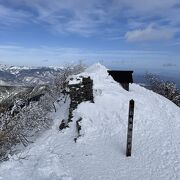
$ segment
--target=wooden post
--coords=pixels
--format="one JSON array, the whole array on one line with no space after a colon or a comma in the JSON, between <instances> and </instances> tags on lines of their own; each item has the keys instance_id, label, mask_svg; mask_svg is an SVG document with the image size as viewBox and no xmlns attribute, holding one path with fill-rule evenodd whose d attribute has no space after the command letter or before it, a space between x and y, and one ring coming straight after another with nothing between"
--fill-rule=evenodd
<instances>
[{"instance_id":1,"label":"wooden post","mask_svg":"<svg viewBox=\"0 0 180 180\"><path fill-rule=\"evenodd\" d=\"M131 156L132 145L132 141L133 125L134 109L134 100L130 100L129 103L129 112L128 121L128 125L127 140L126 154L127 158L129 156Z\"/></svg>"}]
</instances>

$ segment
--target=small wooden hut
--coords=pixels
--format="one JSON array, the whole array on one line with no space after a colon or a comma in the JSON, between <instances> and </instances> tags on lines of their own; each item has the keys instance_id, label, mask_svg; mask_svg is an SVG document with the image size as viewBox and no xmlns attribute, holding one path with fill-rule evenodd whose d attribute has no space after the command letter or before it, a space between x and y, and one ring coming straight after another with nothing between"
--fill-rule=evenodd
<instances>
[{"instance_id":1,"label":"small wooden hut","mask_svg":"<svg viewBox=\"0 0 180 180\"><path fill-rule=\"evenodd\" d=\"M133 83L133 75L132 77L133 71L126 71L112 70L108 70L109 75L111 75L116 82L120 83L125 90L129 91L129 83Z\"/></svg>"}]
</instances>

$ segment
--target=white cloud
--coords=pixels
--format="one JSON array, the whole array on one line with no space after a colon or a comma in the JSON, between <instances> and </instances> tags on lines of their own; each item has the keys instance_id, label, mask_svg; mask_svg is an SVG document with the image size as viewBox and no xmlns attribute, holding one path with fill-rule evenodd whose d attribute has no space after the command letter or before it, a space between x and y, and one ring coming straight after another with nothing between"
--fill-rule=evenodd
<instances>
[{"instance_id":1,"label":"white cloud","mask_svg":"<svg viewBox=\"0 0 180 180\"><path fill-rule=\"evenodd\" d=\"M119 29L119 33L125 30L127 31L132 26L138 26L135 28L140 28L142 24L152 23L146 21L152 21L150 20L146 20L146 18L150 19L155 16L164 20L167 20L173 26L177 26L180 22L180 18L177 17L179 13L178 14L179 9L174 8L177 3L178 5L179 0L158 0L114 0L110 1L104 0L49 0L18 0L14 1L10 0L5 0L12 6L5 6L1 5L1 0L0 1L0 23L8 25L14 22L17 23L34 22L43 25L40 23L46 24L48 29L54 30L61 33L76 33L82 35L90 35L95 33L104 34L113 34L115 28ZM127 20L131 20L130 24ZM24 9L21 7L27 7ZM161 26L160 24L157 25Z\"/></svg>"},{"instance_id":2,"label":"white cloud","mask_svg":"<svg viewBox=\"0 0 180 180\"><path fill-rule=\"evenodd\" d=\"M128 31L125 35L126 40L129 42L133 42L148 41L155 41L164 40L168 40L172 38L173 38L174 34L174 32L166 29L159 28L155 28L151 25L143 29L138 29L130 31Z\"/></svg>"}]
</instances>

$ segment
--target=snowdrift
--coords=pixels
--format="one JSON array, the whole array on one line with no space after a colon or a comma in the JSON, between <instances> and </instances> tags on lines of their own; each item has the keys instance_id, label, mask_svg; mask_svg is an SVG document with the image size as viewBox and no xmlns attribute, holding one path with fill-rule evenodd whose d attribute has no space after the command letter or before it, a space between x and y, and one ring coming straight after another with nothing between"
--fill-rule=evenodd
<instances>
[{"instance_id":1,"label":"snowdrift","mask_svg":"<svg viewBox=\"0 0 180 180\"><path fill-rule=\"evenodd\" d=\"M81 103L73 113L74 115L73 122L69 124L70 127L60 132L58 129L61 120L68 117L68 107L69 103L61 104L57 113L53 114L54 118L54 126L33 144L27 147L25 151L15 156L11 157L9 161L5 162L0 165L0 179L11 180L9 179L24 180L48 180L71 179L75 180L104 179L146 180L163 179L180 179L180 108L165 98L146 89L135 84L130 85L130 92L125 90L109 76L105 67L99 64L95 64L80 75L89 76L93 79L93 85L94 103L86 102ZM128 104L130 99L135 99L135 114L134 119L133 142L132 156L127 158L125 155L128 114ZM82 125L81 136L74 144L74 138L76 135L75 121L80 117L82 117L81 127Z\"/></svg>"}]
</instances>

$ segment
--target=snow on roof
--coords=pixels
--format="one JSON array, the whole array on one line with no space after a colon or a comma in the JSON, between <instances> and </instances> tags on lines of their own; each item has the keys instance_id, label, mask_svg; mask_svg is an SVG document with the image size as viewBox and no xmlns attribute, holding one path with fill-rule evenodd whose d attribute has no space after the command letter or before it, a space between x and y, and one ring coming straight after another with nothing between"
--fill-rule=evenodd
<instances>
[{"instance_id":1,"label":"snow on roof","mask_svg":"<svg viewBox=\"0 0 180 180\"><path fill-rule=\"evenodd\" d=\"M82 78L80 77L71 77L69 80L69 85L81 84L80 83L82 82Z\"/></svg>"}]
</instances>

